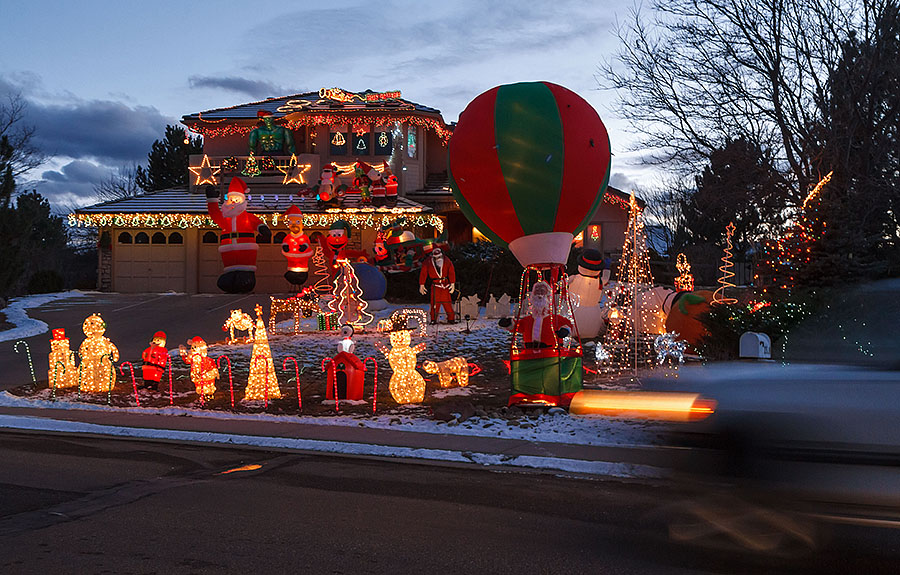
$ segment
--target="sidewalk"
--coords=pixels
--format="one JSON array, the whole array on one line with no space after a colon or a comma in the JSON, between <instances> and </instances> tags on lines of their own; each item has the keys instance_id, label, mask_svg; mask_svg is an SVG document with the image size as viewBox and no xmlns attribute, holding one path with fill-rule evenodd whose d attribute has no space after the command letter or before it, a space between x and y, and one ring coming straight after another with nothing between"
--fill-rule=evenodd
<instances>
[{"instance_id":1,"label":"sidewalk","mask_svg":"<svg viewBox=\"0 0 900 575\"><path fill-rule=\"evenodd\" d=\"M0 432L32 432L98 436L264 449L420 460L444 464L494 466L624 478L660 478L674 453L667 448L648 445L588 445L469 435L445 434L406 430L382 429L341 424L304 423L288 417L272 421L234 417L225 418L196 416L185 417L112 411L2 406L0 410Z\"/></svg>"}]
</instances>

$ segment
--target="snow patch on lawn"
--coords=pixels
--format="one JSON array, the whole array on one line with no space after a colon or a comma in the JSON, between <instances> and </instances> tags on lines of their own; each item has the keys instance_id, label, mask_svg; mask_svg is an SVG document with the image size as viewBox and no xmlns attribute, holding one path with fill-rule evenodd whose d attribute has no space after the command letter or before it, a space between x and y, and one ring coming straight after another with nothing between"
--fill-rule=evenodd
<instances>
[{"instance_id":1,"label":"snow patch on lawn","mask_svg":"<svg viewBox=\"0 0 900 575\"><path fill-rule=\"evenodd\" d=\"M0 332L0 342L26 338L42 334L48 332L48 325L44 322L28 317L27 310L41 306L54 301L85 295L80 290L71 290L70 291L35 295L13 298L8 306L0 311L5 314L8 322L17 327Z\"/></svg>"}]
</instances>

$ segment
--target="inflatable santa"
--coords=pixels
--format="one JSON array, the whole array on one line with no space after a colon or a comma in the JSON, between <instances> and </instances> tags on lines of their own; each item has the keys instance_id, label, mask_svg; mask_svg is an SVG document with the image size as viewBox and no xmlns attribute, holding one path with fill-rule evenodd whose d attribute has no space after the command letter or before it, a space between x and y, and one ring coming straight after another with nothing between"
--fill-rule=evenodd
<instances>
[{"instance_id":1,"label":"inflatable santa","mask_svg":"<svg viewBox=\"0 0 900 575\"><path fill-rule=\"evenodd\" d=\"M390 206L396 205L398 196L398 181L396 176L391 171L387 162L384 161L381 175L383 183L384 183L386 203Z\"/></svg>"},{"instance_id":2,"label":"inflatable santa","mask_svg":"<svg viewBox=\"0 0 900 575\"><path fill-rule=\"evenodd\" d=\"M249 293L254 289L256 281L255 275L258 246L256 239L257 233L266 236L270 234L269 229L258 216L248 213L246 195L248 188L245 182L238 176L231 180L224 204L220 207L218 201L219 192L215 186L207 186L206 191L208 212L210 217L221 229L219 250L224 267L224 273L218 278L217 285L224 293Z\"/></svg>"},{"instance_id":3,"label":"inflatable santa","mask_svg":"<svg viewBox=\"0 0 900 575\"><path fill-rule=\"evenodd\" d=\"M419 278L420 293L424 295L430 293L430 315L432 324L436 323L442 306L448 323L455 323L455 319L451 297L455 290L455 270L451 261L443 256L442 248L433 248L430 260L422 265ZM427 279L431 280L430 290L426 287Z\"/></svg>"},{"instance_id":4,"label":"inflatable santa","mask_svg":"<svg viewBox=\"0 0 900 575\"><path fill-rule=\"evenodd\" d=\"M304 233L303 220L303 214L296 205L291 205L284 214L284 218L287 223L289 231L282 244L282 253L287 258L288 268L284 275L285 279L299 289L308 279L309 261L314 253L309 237Z\"/></svg>"},{"instance_id":5,"label":"inflatable santa","mask_svg":"<svg viewBox=\"0 0 900 575\"><path fill-rule=\"evenodd\" d=\"M550 284L544 281L537 281L532 288L530 296L530 314L520 318L514 323L511 318L502 318L499 322L499 326L515 333L521 333L526 350L537 350L559 347L561 340L569 336L573 330L571 322L566 318L558 314L551 314L551 304L552 292Z\"/></svg>"}]
</instances>

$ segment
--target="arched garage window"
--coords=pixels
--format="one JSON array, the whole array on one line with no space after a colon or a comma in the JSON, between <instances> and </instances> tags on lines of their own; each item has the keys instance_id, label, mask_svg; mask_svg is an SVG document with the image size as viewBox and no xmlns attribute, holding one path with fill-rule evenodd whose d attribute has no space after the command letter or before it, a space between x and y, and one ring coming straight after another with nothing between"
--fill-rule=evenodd
<instances>
[{"instance_id":1,"label":"arched garage window","mask_svg":"<svg viewBox=\"0 0 900 575\"><path fill-rule=\"evenodd\" d=\"M150 244L150 239L147 233L143 232L139 232L135 237L134 244Z\"/></svg>"},{"instance_id":2,"label":"arched garage window","mask_svg":"<svg viewBox=\"0 0 900 575\"><path fill-rule=\"evenodd\" d=\"M164 233L160 232L155 232L152 237L151 242L153 244L166 244L166 237Z\"/></svg>"},{"instance_id":3,"label":"arched garage window","mask_svg":"<svg viewBox=\"0 0 900 575\"><path fill-rule=\"evenodd\" d=\"M131 234L128 232L121 232L118 237L118 243L123 244L132 244L133 239Z\"/></svg>"},{"instance_id":4,"label":"arched garage window","mask_svg":"<svg viewBox=\"0 0 900 575\"><path fill-rule=\"evenodd\" d=\"M213 231L208 231L203 234L202 239L202 243L207 244L218 244L218 238L217 234Z\"/></svg>"},{"instance_id":5,"label":"arched garage window","mask_svg":"<svg viewBox=\"0 0 900 575\"><path fill-rule=\"evenodd\" d=\"M274 235L273 240L272 240L274 244L281 244L286 236L286 232L280 231Z\"/></svg>"},{"instance_id":6,"label":"arched garage window","mask_svg":"<svg viewBox=\"0 0 900 575\"><path fill-rule=\"evenodd\" d=\"M168 240L168 244L183 244L183 237L181 233L177 232L174 232L169 235Z\"/></svg>"}]
</instances>

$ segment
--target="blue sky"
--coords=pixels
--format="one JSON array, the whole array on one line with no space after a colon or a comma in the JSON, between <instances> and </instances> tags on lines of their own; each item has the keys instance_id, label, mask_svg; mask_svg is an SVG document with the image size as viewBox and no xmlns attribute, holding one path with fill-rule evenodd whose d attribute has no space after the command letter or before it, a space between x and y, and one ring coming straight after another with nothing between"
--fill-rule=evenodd
<instances>
[{"instance_id":1,"label":"blue sky","mask_svg":"<svg viewBox=\"0 0 900 575\"><path fill-rule=\"evenodd\" d=\"M37 128L37 142L54 160L28 174L28 189L36 188L58 206L92 203L93 186L118 168L144 162L153 141L162 137L164 128L187 113L328 87L350 90L401 90L404 98L440 109L446 121L455 121L468 102L492 86L519 81L549 80L575 90L595 107L609 129L614 156L612 184L623 188L650 183L651 172L636 165L638 154L626 152L633 138L610 108L614 93L599 90L595 77L597 66L616 51L615 22L628 19L633 0L445 1L412 0L303 2L163 1L142 2L86 0L77 3L31 0L0 8L0 94L19 93L28 101L27 122Z\"/></svg>"}]
</instances>

